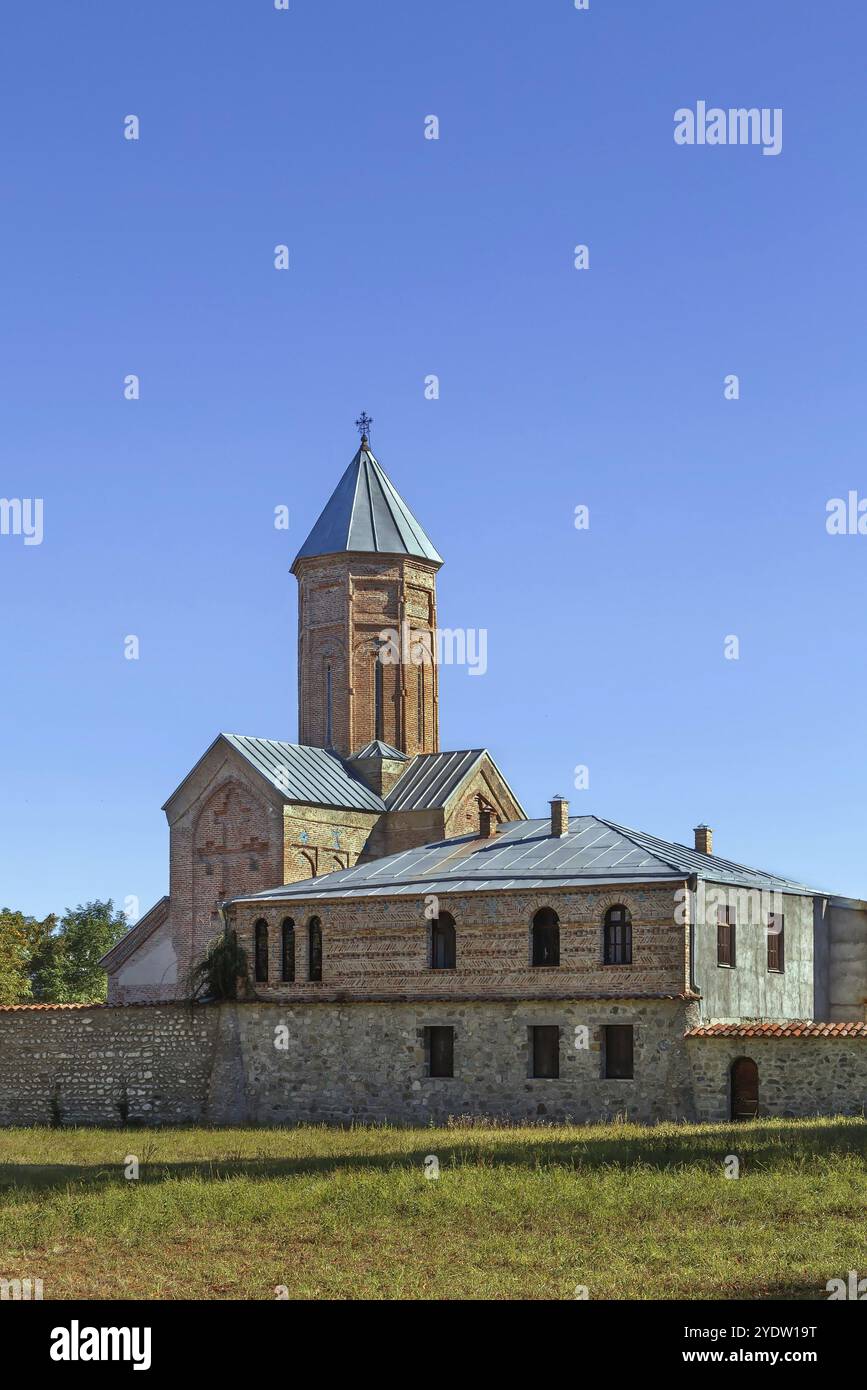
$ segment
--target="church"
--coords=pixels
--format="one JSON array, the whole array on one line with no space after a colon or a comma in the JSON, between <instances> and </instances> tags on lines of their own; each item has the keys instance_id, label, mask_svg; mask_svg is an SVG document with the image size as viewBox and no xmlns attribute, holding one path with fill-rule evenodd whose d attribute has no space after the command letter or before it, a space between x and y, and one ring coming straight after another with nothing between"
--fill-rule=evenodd
<instances>
[{"instance_id":1,"label":"church","mask_svg":"<svg viewBox=\"0 0 867 1390\"><path fill-rule=\"evenodd\" d=\"M440 749L436 580L443 559L376 459L365 432L357 451L291 565L298 584L299 742L221 732L164 804L170 830L169 891L104 959L115 1020L132 1005L160 1010L183 1000L186 973L219 931L233 931L249 962L237 1002L194 1011L210 1041L211 1063L188 1117L247 1123L378 1120L428 1124L462 1112L518 1119L729 1119L765 1114L862 1113L867 1097L867 904L719 856L709 826L696 827L690 843L675 843L592 814L571 815L566 800L554 796L545 817L532 819L486 748Z\"/></svg>"}]
</instances>

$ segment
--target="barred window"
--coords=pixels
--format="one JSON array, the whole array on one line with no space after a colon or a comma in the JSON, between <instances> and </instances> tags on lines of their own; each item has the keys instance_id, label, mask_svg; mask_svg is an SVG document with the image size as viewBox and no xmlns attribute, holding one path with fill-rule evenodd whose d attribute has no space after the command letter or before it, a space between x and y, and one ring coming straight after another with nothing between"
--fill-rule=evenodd
<instances>
[{"instance_id":1,"label":"barred window","mask_svg":"<svg viewBox=\"0 0 867 1390\"><path fill-rule=\"evenodd\" d=\"M318 917L313 917L310 921L308 928L308 981L313 982L322 982L322 931L321 922Z\"/></svg>"},{"instance_id":2,"label":"barred window","mask_svg":"<svg viewBox=\"0 0 867 1390\"><path fill-rule=\"evenodd\" d=\"M268 981L268 926L264 919L258 919L254 926L254 957L255 979L257 983L263 983Z\"/></svg>"},{"instance_id":3,"label":"barred window","mask_svg":"<svg viewBox=\"0 0 867 1390\"><path fill-rule=\"evenodd\" d=\"M281 955L281 976L283 982L295 982L295 931L294 922L291 918L287 918L282 922Z\"/></svg>"}]
</instances>

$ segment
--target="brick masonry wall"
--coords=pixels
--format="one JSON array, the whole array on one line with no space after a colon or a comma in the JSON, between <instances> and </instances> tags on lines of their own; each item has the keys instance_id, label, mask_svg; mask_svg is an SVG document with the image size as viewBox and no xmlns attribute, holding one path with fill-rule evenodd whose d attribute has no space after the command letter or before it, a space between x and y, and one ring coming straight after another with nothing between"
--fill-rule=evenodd
<instances>
[{"instance_id":1,"label":"brick masonry wall","mask_svg":"<svg viewBox=\"0 0 867 1390\"><path fill-rule=\"evenodd\" d=\"M239 938L253 959L253 922L263 918L269 925L269 982L254 986L262 999L319 999L350 994L354 997L517 997L681 993L686 990L686 928L675 923L672 890L630 886L628 891L596 890L473 893L441 896L438 907L455 917L457 940L457 968L452 971L432 970L429 965L429 905L423 897L374 898L327 902L301 900L277 905L238 905L234 915ZM627 905L633 918L633 965L603 964L603 920L606 909L617 902ZM537 910L552 905L560 919L560 967L531 967L531 925ZM289 915L296 925L296 983L289 986L281 982L280 939L282 921ZM323 935L323 980L309 984L307 926L313 915L321 919Z\"/></svg>"},{"instance_id":2,"label":"brick masonry wall","mask_svg":"<svg viewBox=\"0 0 867 1390\"><path fill-rule=\"evenodd\" d=\"M697 1119L708 1121L728 1120L730 1113L730 1078L732 1062L746 1056L757 1064L759 1077L759 1115L780 1118L819 1115L861 1115L867 1106L867 1039L807 1037L779 1038L694 1037L685 1040L690 1063Z\"/></svg>"}]
</instances>

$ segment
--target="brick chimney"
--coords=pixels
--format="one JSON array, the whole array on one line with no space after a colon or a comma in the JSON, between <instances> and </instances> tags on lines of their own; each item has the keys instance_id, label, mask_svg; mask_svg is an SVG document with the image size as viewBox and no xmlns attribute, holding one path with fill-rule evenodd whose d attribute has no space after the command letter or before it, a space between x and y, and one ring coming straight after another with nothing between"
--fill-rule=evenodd
<instances>
[{"instance_id":1,"label":"brick chimney","mask_svg":"<svg viewBox=\"0 0 867 1390\"><path fill-rule=\"evenodd\" d=\"M713 830L705 824L701 824L694 829L694 846L696 851L709 855L713 853Z\"/></svg>"},{"instance_id":2,"label":"brick chimney","mask_svg":"<svg viewBox=\"0 0 867 1390\"><path fill-rule=\"evenodd\" d=\"M569 826L569 802L560 796L556 796L550 801L551 813L551 834L555 837L563 837L568 834Z\"/></svg>"}]
</instances>

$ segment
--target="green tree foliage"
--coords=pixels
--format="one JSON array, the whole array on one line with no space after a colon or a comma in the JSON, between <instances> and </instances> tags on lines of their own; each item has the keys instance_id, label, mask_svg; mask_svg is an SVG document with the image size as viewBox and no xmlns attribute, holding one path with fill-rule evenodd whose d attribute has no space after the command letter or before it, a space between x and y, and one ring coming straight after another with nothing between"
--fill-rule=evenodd
<instances>
[{"instance_id":1,"label":"green tree foliage","mask_svg":"<svg viewBox=\"0 0 867 1390\"><path fill-rule=\"evenodd\" d=\"M210 942L205 957L191 967L186 979L186 992L191 999L233 1000L246 991L248 980L248 966L246 952L238 943L235 931L230 931L216 937Z\"/></svg>"},{"instance_id":2,"label":"green tree foliage","mask_svg":"<svg viewBox=\"0 0 867 1390\"><path fill-rule=\"evenodd\" d=\"M40 941L33 957L33 994L46 1002L69 1003L103 1002L107 994L107 977L99 962L100 958L124 936L129 926L123 913L115 910L112 900L95 900L66 911L54 932Z\"/></svg>"},{"instance_id":3,"label":"green tree foliage","mask_svg":"<svg viewBox=\"0 0 867 1390\"><path fill-rule=\"evenodd\" d=\"M0 912L0 1003L7 1004L26 1002L33 996L29 968L36 936L36 929L42 925L33 918L4 907Z\"/></svg>"}]
</instances>

